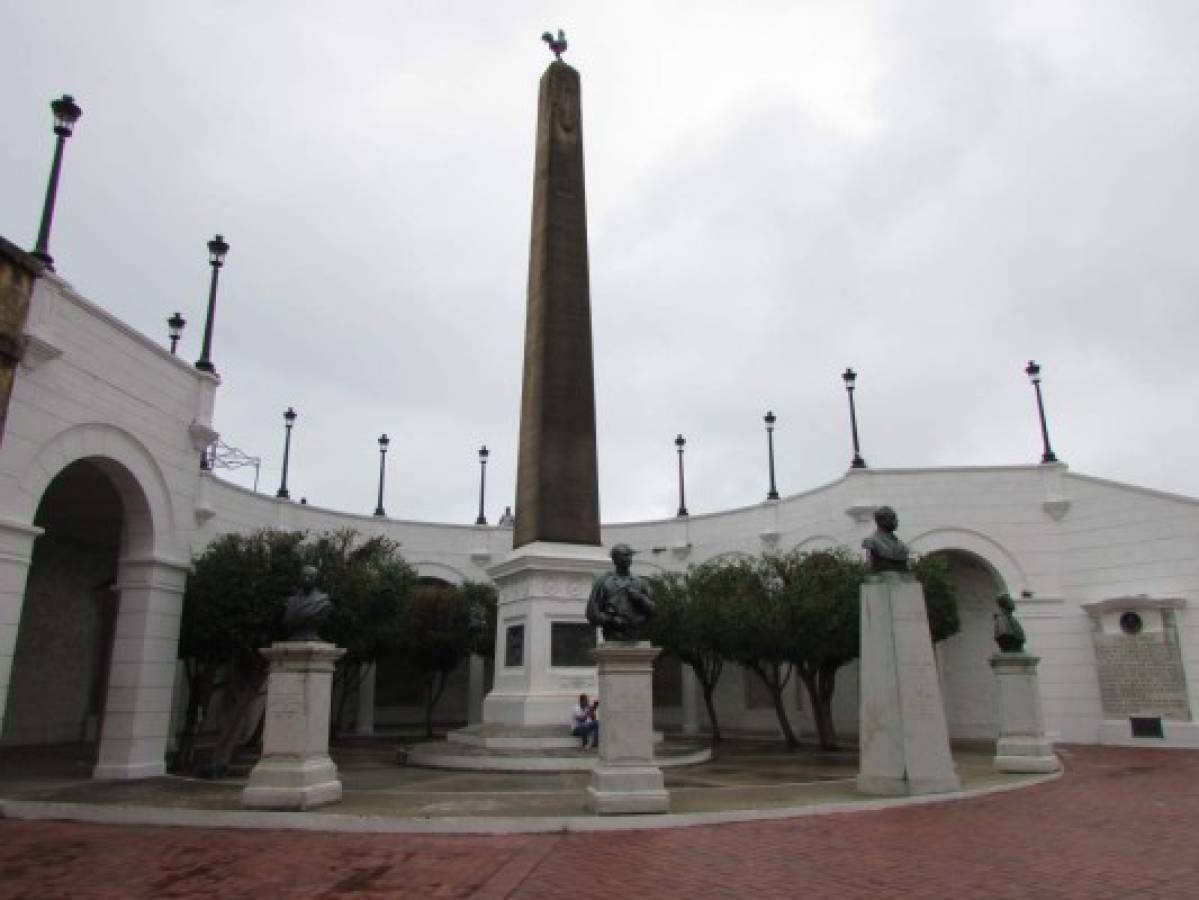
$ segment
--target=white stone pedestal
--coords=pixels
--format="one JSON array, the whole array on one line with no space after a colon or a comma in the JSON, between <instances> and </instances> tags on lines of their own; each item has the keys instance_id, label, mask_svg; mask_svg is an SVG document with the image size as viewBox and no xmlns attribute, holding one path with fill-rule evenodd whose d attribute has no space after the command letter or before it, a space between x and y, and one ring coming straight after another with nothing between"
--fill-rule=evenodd
<instances>
[{"instance_id":1,"label":"white stone pedestal","mask_svg":"<svg viewBox=\"0 0 1199 900\"><path fill-rule=\"evenodd\" d=\"M664 813L669 811L669 796L664 787L663 775L653 759L652 694L653 663L660 651L646 642L607 642L596 650L599 671L600 727L599 756L588 791L588 806L595 814Z\"/></svg>"},{"instance_id":2,"label":"white stone pedestal","mask_svg":"<svg viewBox=\"0 0 1199 900\"><path fill-rule=\"evenodd\" d=\"M242 806L259 809L304 810L339 801L343 793L335 765L328 755L332 676L336 662L346 651L330 644L316 641L276 642L261 652L270 662L262 758L254 768L242 796Z\"/></svg>"},{"instance_id":3,"label":"white stone pedestal","mask_svg":"<svg viewBox=\"0 0 1199 900\"><path fill-rule=\"evenodd\" d=\"M611 560L602 547L544 542L536 542L514 550L506 559L487 569L498 590L496 655L493 688L483 702L483 723L513 726L560 724L565 732L569 726L571 711L580 693L596 694L597 688L595 665L554 666L551 654L551 635L554 624L575 623L586 626L586 605L596 577L611 568ZM506 640L510 629L521 629L523 640L520 653L510 659Z\"/></svg>"},{"instance_id":4,"label":"white stone pedestal","mask_svg":"<svg viewBox=\"0 0 1199 900\"><path fill-rule=\"evenodd\" d=\"M1000 713L1000 733L993 765L997 771L1019 773L1051 773L1060 769L1060 763L1053 751L1053 743L1046 739L1040 699L1037 671L1039 657L1023 653L1010 653L1000 652L993 655L989 661L996 675L999 691Z\"/></svg>"},{"instance_id":5,"label":"white stone pedestal","mask_svg":"<svg viewBox=\"0 0 1199 900\"><path fill-rule=\"evenodd\" d=\"M868 576L861 589L860 722L860 770L857 779L858 790L865 794L898 795L950 792L961 789L948 742L948 732L922 588L914 576L904 573L881 573Z\"/></svg>"}]
</instances>

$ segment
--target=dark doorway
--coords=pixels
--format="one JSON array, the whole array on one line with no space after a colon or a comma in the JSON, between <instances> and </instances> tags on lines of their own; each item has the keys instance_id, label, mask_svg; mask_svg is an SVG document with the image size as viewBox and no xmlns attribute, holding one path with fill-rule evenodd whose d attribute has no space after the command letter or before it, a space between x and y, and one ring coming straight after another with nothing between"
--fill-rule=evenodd
<instances>
[{"instance_id":1,"label":"dark doorway","mask_svg":"<svg viewBox=\"0 0 1199 900\"><path fill-rule=\"evenodd\" d=\"M50 484L40 503L33 523L45 531L35 540L17 639L1 744L9 754L19 747L57 745L59 758L67 748L78 748L71 756L93 759L98 745L118 601L115 587L123 520L123 505L114 483L96 464L84 459L68 465Z\"/></svg>"}]
</instances>

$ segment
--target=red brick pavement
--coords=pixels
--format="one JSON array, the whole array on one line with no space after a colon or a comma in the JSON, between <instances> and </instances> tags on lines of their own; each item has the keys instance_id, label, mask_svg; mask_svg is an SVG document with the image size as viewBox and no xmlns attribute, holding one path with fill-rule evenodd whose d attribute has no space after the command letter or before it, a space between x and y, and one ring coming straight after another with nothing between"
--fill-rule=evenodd
<instances>
[{"instance_id":1,"label":"red brick pavement","mask_svg":"<svg viewBox=\"0 0 1199 900\"><path fill-rule=\"evenodd\" d=\"M1121 898L1199 898L1199 752L1069 747L1067 776L1053 783L975 799L884 811L682 829L568 835L488 837L377 835L104 826L45 822L0 821L0 897L59 898L99 897L432 897L597 898L718 897Z\"/></svg>"}]
</instances>

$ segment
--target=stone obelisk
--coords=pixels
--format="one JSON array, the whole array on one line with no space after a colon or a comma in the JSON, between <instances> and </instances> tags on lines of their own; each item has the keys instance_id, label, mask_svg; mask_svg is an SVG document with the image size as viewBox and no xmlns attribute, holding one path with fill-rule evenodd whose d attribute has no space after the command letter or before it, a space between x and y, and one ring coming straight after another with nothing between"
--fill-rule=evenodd
<instances>
[{"instance_id":1,"label":"stone obelisk","mask_svg":"<svg viewBox=\"0 0 1199 900\"><path fill-rule=\"evenodd\" d=\"M554 61L540 81L528 284L514 548L540 541L599 546L600 536L585 189L579 73L564 62Z\"/></svg>"},{"instance_id":2,"label":"stone obelisk","mask_svg":"<svg viewBox=\"0 0 1199 900\"><path fill-rule=\"evenodd\" d=\"M496 671L493 689L484 702L485 724L566 726L571 706L580 692L595 693L597 682L594 664L577 654L580 639L595 638L585 619L585 606L595 576L607 569L609 562L600 545L600 534L580 80L578 72L558 59L551 63L541 78L539 91L514 542L514 552L488 570L499 591ZM550 47L558 55L565 48L564 42Z\"/></svg>"}]
</instances>

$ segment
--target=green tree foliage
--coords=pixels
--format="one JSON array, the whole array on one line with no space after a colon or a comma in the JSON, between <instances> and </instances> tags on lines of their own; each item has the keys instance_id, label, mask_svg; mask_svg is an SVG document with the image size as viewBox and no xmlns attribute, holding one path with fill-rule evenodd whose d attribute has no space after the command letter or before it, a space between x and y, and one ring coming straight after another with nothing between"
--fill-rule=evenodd
<instances>
[{"instance_id":1,"label":"green tree foliage","mask_svg":"<svg viewBox=\"0 0 1199 900\"><path fill-rule=\"evenodd\" d=\"M218 741L213 763L217 768L227 764L233 750L232 739L244 725L245 716L265 678L267 664L258 651L278 638L279 621L287 597L294 591L304 559L301 545L305 536L302 532L263 530L248 535L226 534L214 541L194 561L184 595L178 656L184 660L189 684L189 702L176 765L181 768L191 767L196 732L216 692L223 689L231 700L224 705L232 711Z\"/></svg>"},{"instance_id":2,"label":"green tree foliage","mask_svg":"<svg viewBox=\"0 0 1199 900\"><path fill-rule=\"evenodd\" d=\"M766 573L765 579L778 592L784 623L781 628L795 670L808 695L821 749L835 749L837 745L831 710L837 670L857 657L859 652L859 588L868 568L861 560L844 548L804 553L770 554L762 556L760 564Z\"/></svg>"},{"instance_id":3,"label":"green tree foliage","mask_svg":"<svg viewBox=\"0 0 1199 900\"><path fill-rule=\"evenodd\" d=\"M724 600L739 573L719 564L706 564L691 568L686 574L670 573L650 578L656 609L655 616L650 625L649 639L669 653L674 655L693 670L702 690L714 741L720 742L721 734L714 701L714 693L722 673L725 659L731 652L728 642L730 606Z\"/></svg>"},{"instance_id":4,"label":"green tree foliage","mask_svg":"<svg viewBox=\"0 0 1199 900\"><path fill-rule=\"evenodd\" d=\"M793 673L789 611L781 585L768 563L769 557L764 556L749 560L738 560L726 563L726 602L731 606L728 639L731 658L760 679L770 695L779 725L788 747L795 748L799 742L787 715L783 694Z\"/></svg>"},{"instance_id":5,"label":"green tree foliage","mask_svg":"<svg viewBox=\"0 0 1199 900\"><path fill-rule=\"evenodd\" d=\"M406 658L421 680L425 717L426 736L433 737L433 713L450 675L470 653L493 649L495 624L495 594L490 585L467 583L463 585L419 585L413 593L403 616L399 652Z\"/></svg>"},{"instance_id":6,"label":"green tree foliage","mask_svg":"<svg viewBox=\"0 0 1199 900\"><path fill-rule=\"evenodd\" d=\"M354 532L346 530L322 534L310 539L305 533L265 529L248 535L230 534L220 537L195 558L185 593L179 652L189 676L189 707L177 767L190 768L196 728L217 690L225 690L224 716L209 766L217 772L228 765L267 676L268 665L258 650L286 636L281 633L281 619L286 600L298 587L301 567L310 563L318 568L318 587L329 594L334 608L322 631L323 637L348 650L339 667L343 699L349 693L345 688L367 663L400 646L400 630L405 601L416 584L416 572L401 559L396 543L380 536L360 542Z\"/></svg>"},{"instance_id":7,"label":"green tree foliage","mask_svg":"<svg viewBox=\"0 0 1199 900\"><path fill-rule=\"evenodd\" d=\"M831 709L838 670L860 656L860 586L870 568L844 547L813 552L764 555L761 563L768 573L768 580L779 587L786 612L786 641L791 645L791 659L808 695L821 749L836 749L838 745ZM941 641L960 630L956 598L945 559L935 554L918 559L912 570L923 587L932 641Z\"/></svg>"},{"instance_id":8,"label":"green tree foliage","mask_svg":"<svg viewBox=\"0 0 1199 900\"><path fill-rule=\"evenodd\" d=\"M330 594L333 609L321 632L324 639L346 650L335 671L334 686L337 707L330 724L334 737L344 719L344 710L350 699L354 699L371 662L399 650L405 602L417 583L417 573L400 556L398 543L380 535L361 542L355 531L344 529L322 534L303 546L306 560L317 567L321 588Z\"/></svg>"},{"instance_id":9,"label":"green tree foliage","mask_svg":"<svg viewBox=\"0 0 1199 900\"><path fill-rule=\"evenodd\" d=\"M913 572L921 583L924 592L932 640L939 642L957 633L961 628L957 602L956 589L950 577L948 560L944 554L932 553L918 558L913 567Z\"/></svg>"},{"instance_id":10,"label":"green tree foliage","mask_svg":"<svg viewBox=\"0 0 1199 900\"><path fill-rule=\"evenodd\" d=\"M764 554L756 558L707 563L682 574L657 575L653 580L657 609L650 639L692 667L702 685L715 737L720 737L712 695L725 660L734 660L759 678L770 694L785 740L792 747L799 745L786 713L783 694L793 670L797 674L809 699L821 749L836 749L837 740L831 712L838 670L860 654L860 586L870 569L858 556L844 547L806 553ZM940 641L959 631L955 592L944 557L934 554L920 558L912 568L924 591L932 640Z\"/></svg>"}]
</instances>

